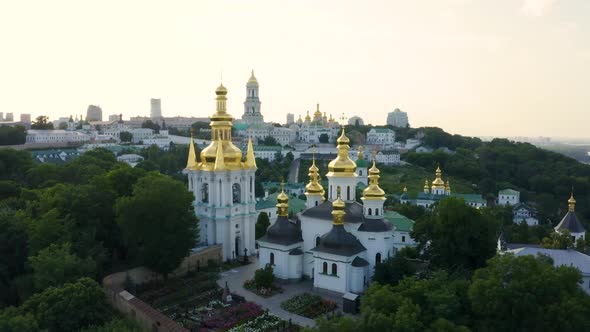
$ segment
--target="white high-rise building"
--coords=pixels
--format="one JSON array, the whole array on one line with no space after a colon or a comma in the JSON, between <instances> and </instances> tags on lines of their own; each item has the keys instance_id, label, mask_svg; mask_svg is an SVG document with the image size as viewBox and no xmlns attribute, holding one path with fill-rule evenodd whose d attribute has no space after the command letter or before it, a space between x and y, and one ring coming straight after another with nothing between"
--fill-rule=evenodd
<instances>
[{"instance_id":1,"label":"white high-rise building","mask_svg":"<svg viewBox=\"0 0 590 332\"><path fill-rule=\"evenodd\" d=\"M10 122L14 121L14 117L12 112L8 112L7 114L6 112L6 116L5 121Z\"/></svg>"},{"instance_id":2,"label":"white high-rise building","mask_svg":"<svg viewBox=\"0 0 590 332\"><path fill-rule=\"evenodd\" d=\"M200 242L205 245L221 244L223 259L229 260L248 253L253 255L255 248L255 225L257 217L255 206L256 202L254 191L256 166L253 146L250 138L245 161L242 162L242 151L232 143L232 117L226 111L227 89L221 84L216 90L217 111L211 118L211 143L201 151L199 160L197 158L193 141L190 141L188 161L184 172L188 174L189 190L193 192L195 198L194 205L195 212L200 221Z\"/></svg>"},{"instance_id":3,"label":"white high-rise building","mask_svg":"<svg viewBox=\"0 0 590 332\"><path fill-rule=\"evenodd\" d=\"M402 112L397 108L392 112L388 113L387 120L387 125L390 125L396 127L407 127L409 122L408 121L408 116L406 112Z\"/></svg>"},{"instance_id":4,"label":"white high-rise building","mask_svg":"<svg viewBox=\"0 0 590 332\"><path fill-rule=\"evenodd\" d=\"M291 113L287 113L286 120L288 121L286 122L287 126L289 126L295 123L295 115Z\"/></svg>"},{"instance_id":5,"label":"white high-rise building","mask_svg":"<svg viewBox=\"0 0 590 332\"><path fill-rule=\"evenodd\" d=\"M30 124L31 122L31 114L27 114L21 113L20 116L20 122L26 124Z\"/></svg>"},{"instance_id":6,"label":"white high-rise building","mask_svg":"<svg viewBox=\"0 0 590 332\"><path fill-rule=\"evenodd\" d=\"M89 105L87 110L86 121L102 121L102 110L99 106L93 105Z\"/></svg>"},{"instance_id":7,"label":"white high-rise building","mask_svg":"<svg viewBox=\"0 0 590 332\"><path fill-rule=\"evenodd\" d=\"M157 121L161 119L162 118L161 105L161 99L156 99L152 98L151 101L151 105L150 118Z\"/></svg>"}]
</instances>

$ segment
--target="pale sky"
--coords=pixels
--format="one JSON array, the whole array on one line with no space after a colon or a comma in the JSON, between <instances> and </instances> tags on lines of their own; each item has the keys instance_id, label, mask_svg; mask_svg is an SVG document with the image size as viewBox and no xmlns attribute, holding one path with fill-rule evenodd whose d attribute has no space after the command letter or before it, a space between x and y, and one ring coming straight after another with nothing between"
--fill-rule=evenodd
<instances>
[{"instance_id":1,"label":"pale sky","mask_svg":"<svg viewBox=\"0 0 590 332\"><path fill-rule=\"evenodd\" d=\"M0 112L27 113L57 117L85 113L89 104L101 105L105 119L111 114L123 113L124 117L149 114L150 98L162 98L163 116L209 116L215 111L214 93L223 71L223 83L228 89L228 109L235 118L242 115L246 82L253 68L260 83L260 94L265 120L284 123L287 113L304 114L319 102L321 110L335 115L361 116L366 123L384 124L387 113L397 107L408 113L412 126L439 126L450 132L468 135L589 137L590 91L590 0L489 0L281 1L277 0L147 1L20 0L0 2Z\"/></svg>"}]
</instances>

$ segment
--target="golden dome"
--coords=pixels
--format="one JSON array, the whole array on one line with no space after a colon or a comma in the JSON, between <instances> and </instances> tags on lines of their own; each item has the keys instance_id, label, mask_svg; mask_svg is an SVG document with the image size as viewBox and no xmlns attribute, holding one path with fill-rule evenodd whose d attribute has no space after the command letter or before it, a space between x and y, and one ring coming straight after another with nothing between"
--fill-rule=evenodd
<instances>
[{"instance_id":1,"label":"golden dome","mask_svg":"<svg viewBox=\"0 0 590 332\"><path fill-rule=\"evenodd\" d=\"M337 188L337 198L332 204L333 211L332 209L333 223L335 225L343 225L344 223L343 219L346 213L345 212L345 203L341 198L341 189L339 185Z\"/></svg>"},{"instance_id":2,"label":"golden dome","mask_svg":"<svg viewBox=\"0 0 590 332\"><path fill-rule=\"evenodd\" d=\"M375 160L373 160L373 166L369 170L369 186L363 190L363 195L362 200L385 200L385 193L379 186L378 180L380 177L380 170L376 167Z\"/></svg>"},{"instance_id":3,"label":"golden dome","mask_svg":"<svg viewBox=\"0 0 590 332\"><path fill-rule=\"evenodd\" d=\"M426 179L425 178L424 189L424 190L428 190L429 188L428 180Z\"/></svg>"},{"instance_id":4,"label":"golden dome","mask_svg":"<svg viewBox=\"0 0 590 332\"><path fill-rule=\"evenodd\" d=\"M248 81L248 83L255 83L257 84L258 82L255 76L254 75L253 69L251 72L251 76Z\"/></svg>"},{"instance_id":5,"label":"golden dome","mask_svg":"<svg viewBox=\"0 0 590 332\"><path fill-rule=\"evenodd\" d=\"M314 114L314 118L322 118L322 113L320 111L319 107L319 103L317 103L316 106L316 112Z\"/></svg>"},{"instance_id":6,"label":"golden dome","mask_svg":"<svg viewBox=\"0 0 590 332\"><path fill-rule=\"evenodd\" d=\"M306 114L305 121L307 122L311 121L311 118L309 114L309 111L307 111L307 116Z\"/></svg>"},{"instance_id":7,"label":"golden dome","mask_svg":"<svg viewBox=\"0 0 590 332\"><path fill-rule=\"evenodd\" d=\"M436 177L434 181L432 183L432 188L435 189L444 189L445 185L445 184L441 177L442 176L442 172L440 168L441 167L437 167L436 172Z\"/></svg>"},{"instance_id":8,"label":"golden dome","mask_svg":"<svg viewBox=\"0 0 590 332\"><path fill-rule=\"evenodd\" d=\"M226 95L228 91L227 90L223 85L222 82L218 88L217 88L215 92L217 93L215 94L219 96L222 95Z\"/></svg>"},{"instance_id":9,"label":"golden dome","mask_svg":"<svg viewBox=\"0 0 590 332\"><path fill-rule=\"evenodd\" d=\"M309 170L308 177L309 175L309 182L306 186L305 195L324 195L324 190L319 181L320 176L319 175L319 169L315 163L315 152L312 158L312 164Z\"/></svg>"},{"instance_id":10,"label":"golden dome","mask_svg":"<svg viewBox=\"0 0 590 332\"><path fill-rule=\"evenodd\" d=\"M349 148L348 144L350 140L346 137L344 128L343 126L341 136L337 140L338 146L337 144L338 153L337 157L328 164L328 176L339 175L339 176L352 177L356 176L355 172L356 170L356 163L350 158L348 154Z\"/></svg>"},{"instance_id":11,"label":"golden dome","mask_svg":"<svg viewBox=\"0 0 590 332\"><path fill-rule=\"evenodd\" d=\"M575 207L576 201L573 194L573 190L570 197L568 200L568 210L572 212L576 211L575 210Z\"/></svg>"},{"instance_id":12,"label":"golden dome","mask_svg":"<svg viewBox=\"0 0 590 332\"><path fill-rule=\"evenodd\" d=\"M407 186L404 185L403 192L406 193L408 192Z\"/></svg>"},{"instance_id":13,"label":"golden dome","mask_svg":"<svg viewBox=\"0 0 590 332\"><path fill-rule=\"evenodd\" d=\"M277 202L276 206L277 208L277 212L279 216L288 216L288 206L289 208L288 201L289 200L288 195L284 192L285 183L283 180L281 184L282 189L280 194L277 197Z\"/></svg>"},{"instance_id":14,"label":"golden dome","mask_svg":"<svg viewBox=\"0 0 590 332\"><path fill-rule=\"evenodd\" d=\"M201 165L202 169L213 170L218 154L218 145L221 145L221 154L224 159L224 167L231 170L242 168L242 151L231 142L232 119L231 115L227 113L226 109L227 93L227 89L221 84L216 90L216 103L217 107L216 112L211 118L211 143L201 151Z\"/></svg>"}]
</instances>

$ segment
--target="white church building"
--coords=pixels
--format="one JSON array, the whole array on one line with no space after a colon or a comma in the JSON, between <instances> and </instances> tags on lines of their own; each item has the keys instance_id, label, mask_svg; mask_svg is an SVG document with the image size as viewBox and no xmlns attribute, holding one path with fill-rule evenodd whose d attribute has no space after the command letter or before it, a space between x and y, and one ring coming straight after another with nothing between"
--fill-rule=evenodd
<instances>
[{"instance_id":1,"label":"white church building","mask_svg":"<svg viewBox=\"0 0 590 332\"><path fill-rule=\"evenodd\" d=\"M385 195L378 182L380 172L374 162L368 173L369 184L363 192L362 205L356 201L356 189L358 182L357 165L349 156L349 140L343 131L337 141L338 153L337 157L329 163L327 176L328 180L327 200L323 199L325 192L320 183L319 169L315 164L315 157L309 170L309 182L306 187L307 204L306 209L290 221L287 216L288 196L281 192L277 206L280 217L268 230L266 235L258 240L260 257L259 262L260 266L273 265L275 276L281 279L300 279L304 277L313 280L314 288L339 293L362 293L370 282L376 264L394 254L394 226L383 219Z\"/></svg>"},{"instance_id":2,"label":"white church building","mask_svg":"<svg viewBox=\"0 0 590 332\"><path fill-rule=\"evenodd\" d=\"M242 151L232 143L232 117L226 111L227 89L221 84L216 90L216 112L211 118L211 143L201 151L199 160L197 157L192 136L189 145L189 152L187 165L184 171L188 176L189 190L194 193L195 200L193 204L195 212L200 221L200 242L204 245L222 244L223 260L233 259L248 253L254 253L255 247L255 224L257 216L255 206L254 183L255 173L257 168L251 138L249 141L245 161L242 161Z\"/></svg>"}]
</instances>

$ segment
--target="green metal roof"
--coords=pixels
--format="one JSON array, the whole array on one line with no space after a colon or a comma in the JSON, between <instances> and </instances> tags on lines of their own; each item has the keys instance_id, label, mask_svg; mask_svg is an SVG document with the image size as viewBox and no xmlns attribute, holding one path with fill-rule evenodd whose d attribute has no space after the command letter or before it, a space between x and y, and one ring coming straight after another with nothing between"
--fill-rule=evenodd
<instances>
[{"instance_id":1,"label":"green metal roof","mask_svg":"<svg viewBox=\"0 0 590 332\"><path fill-rule=\"evenodd\" d=\"M357 159L356 163L357 167L363 168L367 168L368 166L368 162L364 158L362 159L358 158L360 159Z\"/></svg>"},{"instance_id":2,"label":"green metal roof","mask_svg":"<svg viewBox=\"0 0 590 332\"><path fill-rule=\"evenodd\" d=\"M506 189L499 191L499 194L506 195L519 195L519 191L518 191L511 189Z\"/></svg>"},{"instance_id":3,"label":"green metal roof","mask_svg":"<svg viewBox=\"0 0 590 332\"><path fill-rule=\"evenodd\" d=\"M236 130L246 130L248 129L248 125L246 124L238 123L240 124L233 124L233 128Z\"/></svg>"},{"instance_id":4,"label":"green metal roof","mask_svg":"<svg viewBox=\"0 0 590 332\"><path fill-rule=\"evenodd\" d=\"M276 207L278 192L273 194L269 195L267 199L262 199L256 203L256 210L260 210L270 208ZM288 204L289 204L289 211L294 212L292 213L297 213L305 209L306 205L306 201L302 200L297 197L290 196Z\"/></svg>"},{"instance_id":5,"label":"green metal roof","mask_svg":"<svg viewBox=\"0 0 590 332\"><path fill-rule=\"evenodd\" d=\"M392 223L397 231L411 232L413 228L415 222L412 220L394 211L387 211L384 215L384 219Z\"/></svg>"},{"instance_id":6,"label":"green metal roof","mask_svg":"<svg viewBox=\"0 0 590 332\"><path fill-rule=\"evenodd\" d=\"M481 195L477 194L459 194L451 193L451 195L437 195L428 193L420 192L416 195L418 200L426 200L439 201L447 197L452 197L461 198L468 202L480 203L485 204L486 202Z\"/></svg>"}]
</instances>

